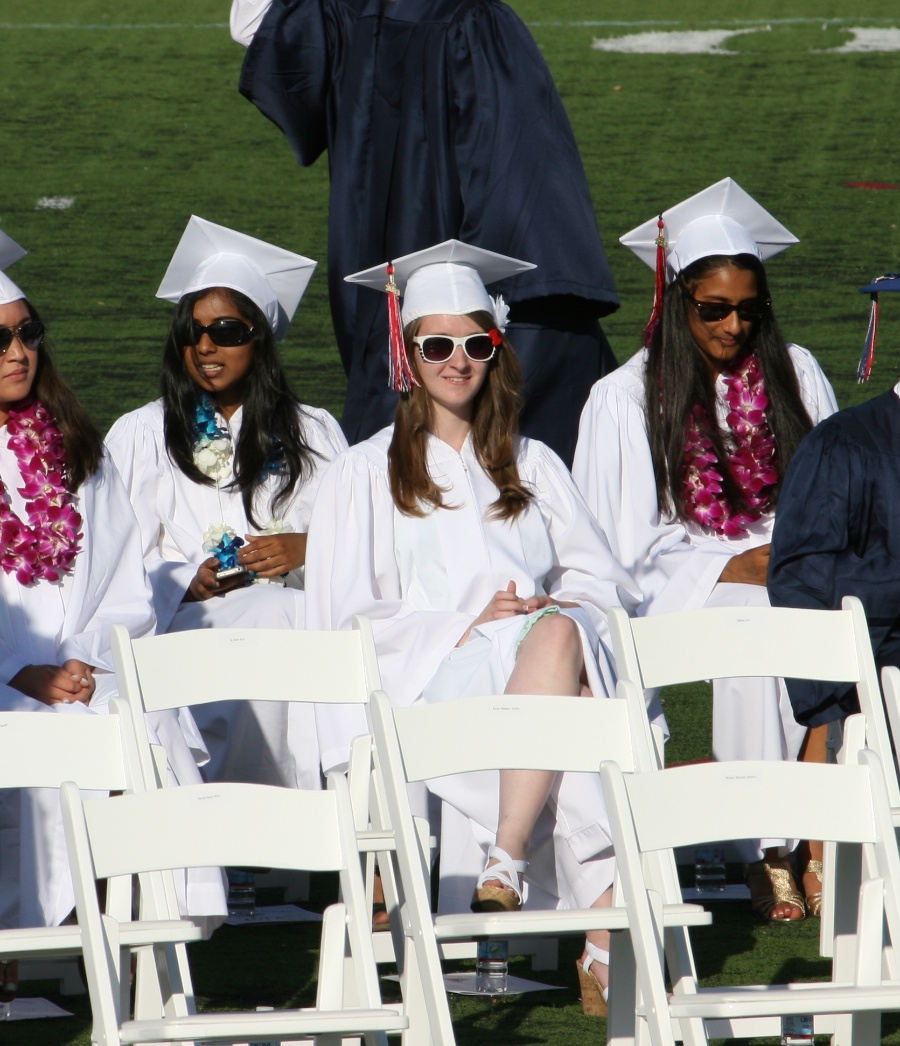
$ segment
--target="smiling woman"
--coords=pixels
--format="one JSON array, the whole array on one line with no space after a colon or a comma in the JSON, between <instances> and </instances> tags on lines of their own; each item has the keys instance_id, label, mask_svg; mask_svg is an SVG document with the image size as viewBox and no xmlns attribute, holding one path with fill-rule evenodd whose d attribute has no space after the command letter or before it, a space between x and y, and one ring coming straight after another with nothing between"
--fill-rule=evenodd
<instances>
[{"instance_id":1,"label":"smiling woman","mask_svg":"<svg viewBox=\"0 0 900 1046\"><path fill-rule=\"evenodd\" d=\"M783 340L773 314L764 261L797 239L730 179L724 179L622 237L622 241L657 271L658 296L647 332L647 347L612 375L596 384L583 414L573 474L625 568L632 571L643 591L643 613L660 613L709 606L768 605L766 585L770 537L782 481L793 452L811 426L837 409L832 390L811 353ZM720 759L796 759L807 731L794 720L783 679L720 679L713 687L713 756ZM788 870L783 839L761 839L741 843L755 911L767 920L799 921L806 911Z\"/></svg>"},{"instance_id":2,"label":"smiling woman","mask_svg":"<svg viewBox=\"0 0 900 1046\"><path fill-rule=\"evenodd\" d=\"M614 559L561 461L545 444L518 436L520 365L504 333L508 311L502 299L489 297L484 285L528 269L528 264L452 240L349 278L381 292L388 282L398 403L394 425L340 456L323 478L310 529L309 621L323 628L349 628L356 613L371 617L384 689L398 705L498 692L604 697L615 684L602 638L607 634L605 607L635 601L634 585ZM523 903L527 879L566 906L608 905L613 872L605 808L597 774L565 775L559 786L551 773L507 770L476 789L466 775L427 783L452 811L442 818L441 910L515 910ZM606 935L592 932L588 942L583 991L600 998L608 961ZM318 725L336 751L347 752L352 737L366 729L365 721L324 710ZM533 842L557 829L556 866L527 866Z\"/></svg>"}]
</instances>

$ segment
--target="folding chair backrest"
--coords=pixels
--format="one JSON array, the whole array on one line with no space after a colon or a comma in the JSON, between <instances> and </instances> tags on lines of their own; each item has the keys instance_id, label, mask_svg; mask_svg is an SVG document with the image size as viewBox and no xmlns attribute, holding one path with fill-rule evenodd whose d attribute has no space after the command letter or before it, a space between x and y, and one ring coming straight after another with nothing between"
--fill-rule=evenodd
<instances>
[{"instance_id":1,"label":"folding chair backrest","mask_svg":"<svg viewBox=\"0 0 900 1046\"><path fill-rule=\"evenodd\" d=\"M34 713L30 712L1 712L0 717L0 788L58 787L65 780L75 781L85 789L124 791L132 787L132 769L126 761L120 721L116 715Z\"/></svg>"},{"instance_id":2,"label":"folding chair backrest","mask_svg":"<svg viewBox=\"0 0 900 1046\"><path fill-rule=\"evenodd\" d=\"M727 839L762 838L767 833L778 837L815 839L874 844L879 832L871 798L870 772L867 767L764 761L695 764L672 768L657 774L630 775L625 781L641 850L647 852Z\"/></svg>"},{"instance_id":3,"label":"folding chair backrest","mask_svg":"<svg viewBox=\"0 0 900 1046\"><path fill-rule=\"evenodd\" d=\"M645 762L653 747L641 698L636 708L626 700L524 695L471 696L445 702L390 709L402 750L406 780L413 781L484 769L549 769L561 771L596 772L602 759L611 757L630 770Z\"/></svg>"},{"instance_id":4,"label":"folding chair backrest","mask_svg":"<svg viewBox=\"0 0 900 1046\"><path fill-rule=\"evenodd\" d=\"M335 793L235 783L214 783L183 786L115 798L115 802L85 802L84 816L91 839L93 868L97 878L177 867L236 866L260 864L276 868L307 868L314 871L339 871L344 863Z\"/></svg>"},{"instance_id":5,"label":"folding chair backrest","mask_svg":"<svg viewBox=\"0 0 900 1046\"><path fill-rule=\"evenodd\" d=\"M371 690L380 687L380 677L370 622L364 617L355 617L353 629L343 632L258 629L200 629L133 640L123 626L113 625L110 642L121 695L127 700L142 772L149 781L154 776L143 713L220 701L239 700L336 703L365 705Z\"/></svg>"},{"instance_id":6,"label":"folding chair backrest","mask_svg":"<svg viewBox=\"0 0 900 1046\"><path fill-rule=\"evenodd\" d=\"M199 629L132 640L120 625L113 628L113 653L124 688L131 693L138 687L147 712L224 700L253 700L364 704L371 689L381 686L370 623L364 618L356 618L352 631L316 631L260 629Z\"/></svg>"},{"instance_id":7,"label":"folding chair backrest","mask_svg":"<svg viewBox=\"0 0 900 1046\"><path fill-rule=\"evenodd\" d=\"M769 676L854 682L863 680L878 693L877 675L861 604L851 596L840 611L829 611L765 607L720 607L630 619L622 608L610 608L610 623L617 667L620 677L631 679L645 689L706 679L748 676Z\"/></svg>"}]
</instances>

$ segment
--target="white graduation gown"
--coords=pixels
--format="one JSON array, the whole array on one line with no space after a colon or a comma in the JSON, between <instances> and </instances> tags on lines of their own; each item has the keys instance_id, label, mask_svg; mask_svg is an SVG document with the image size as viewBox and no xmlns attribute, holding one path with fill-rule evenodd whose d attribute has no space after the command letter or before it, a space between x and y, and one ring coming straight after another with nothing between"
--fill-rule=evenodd
<instances>
[{"instance_id":1,"label":"white graduation gown","mask_svg":"<svg viewBox=\"0 0 900 1046\"><path fill-rule=\"evenodd\" d=\"M468 440L459 454L436 437L428 437L428 467L449 506L419 518L402 515L394 506L388 481L387 453L393 429L388 428L339 457L323 477L310 528L307 582L309 627L345 629L356 613L371 617L384 689L398 705L504 690L526 618L502 619L477 626L461 649L456 644L494 595L512 580L522 598L542 593L580 605L570 613L579 625L591 689L597 697L608 695L614 683L606 646L606 607L616 603L634 609L639 591L614 558L561 461L544 444L522 438L518 452L519 472L536 496L516 521L497 521L486 516L498 490L479 464ZM607 821L598 775L568 774L558 778L554 798L534 833L529 880L562 903L592 903L612 880ZM445 803L468 817L467 835L485 849L493 840L497 825L498 775L447 779L434 785ZM455 896L457 906L466 908L484 853L456 837L451 849L445 812L442 849L442 910L447 910L447 896ZM367 728L361 711L317 709L324 766L346 764L349 741ZM542 870L535 851L555 833L557 839ZM457 885L445 881L452 868Z\"/></svg>"},{"instance_id":2,"label":"white graduation gown","mask_svg":"<svg viewBox=\"0 0 900 1046\"><path fill-rule=\"evenodd\" d=\"M22 668L32 664L60 664L73 657L95 667L96 691L88 707L82 704L47 706L6 685L0 685L0 709L70 715L107 713L109 698L116 692L108 633L112 623L124 624L133 637L151 634L154 626L149 586L143 569L138 532L128 499L112 463L106 457L99 472L79 488L77 508L82 518L83 536L73 570L58 582L40 581L22 586L13 575L0 571L0 684L7 684ZM74 906L57 790L53 789L0 790L0 927L58 925ZM207 757L190 717L185 718L186 736L172 712L148 718L152 736L166 747L173 783L200 782L195 758ZM225 913L221 875L200 869L189 878L184 910L199 916ZM6 426L0 427L0 469L11 505L21 520L28 517L17 488L22 484L15 454L9 450Z\"/></svg>"},{"instance_id":3,"label":"white graduation gown","mask_svg":"<svg viewBox=\"0 0 900 1046\"><path fill-rule=\"evenodd\" d=\"M654 471L646 429L643 377L647 350L642 350L610 375L596 383L583 410L573 468L574 479L607 536L614 555L635 578L644 595L639 614L659 614L708 606L769 605L765 586L718 582L729 557L770 542L774 516L771 512L748 526L746 535L727 537L705 530L695 523L666 522L659 512ZM719 759L796 759L806 731L795 722L785 687L780 679L743 679L718 680L713 687L713 756ZM814 424L838 409L833 390L814 357L804 348L792 344L787 347L798 377L801 397ZM724 426L727 409L724 399L725 387L720 375L716 382L719 425ZM743 857L753 861L762 854L756 846L747 845ZM759 846L782 845L784 840L762 840Z\"/></svg>"},{"instance_id":4,"label":"white graduation gown","mask_svg":"<svg viewBox=\"0 0 900 1046\"><path fill-rule=\"evenodd\" d=\"M140 527L145 565L150 579L159 632L215 627L305 628L303 567L290 573L287 586L255 583L203 602L181 603L198 567L209 555L202 550L203 534L213 524L226 523L240 536L259 533L272 517L276 477L267 478L255 500L253 510L260 527L250 525L238 490L199 484L184 475L169 459L164 442L162 401L154 401L116 420L107 437L107 445L123 478ZM319 756L314 714L310 706L265 702L198 705L193 712L212 757L203 774L211 780L237 780L310 788L320 788ZM276 511L292 532L306 533L322 468L347 446L337 422L324 410L303 406L302 419L306 442L313 449L313 472ZM217 414L218 425L229 428L235 445L239 439L242 407L227 421Z\"/></svg>"}]
</instances>

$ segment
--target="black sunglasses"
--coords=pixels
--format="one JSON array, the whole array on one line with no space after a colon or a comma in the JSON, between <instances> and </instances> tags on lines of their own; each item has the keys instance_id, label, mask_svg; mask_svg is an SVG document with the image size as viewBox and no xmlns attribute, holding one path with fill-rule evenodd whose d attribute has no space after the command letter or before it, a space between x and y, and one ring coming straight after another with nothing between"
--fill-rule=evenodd
<instances>
[{"instance_id":1,"label":"black sunglasses","mask_svg":"<svg viewBox=\"0 0 900 1046\"><path fill-rule=\"evenodd\" d=\"M463 337L455 337L447 335L432 335L412 338L413 342L417 347L423 361L435 364L446 362L451 358L457 345L461 345L466 356L473 362L486 362L493 358L500 343L499 331L494 338L491 333L478 333Z\"/></svg>"},{"instance_id":2,"label":"black sunglasses","mask_svg":"<svg viewBox=\"0 0 900 1046\"><path fill-rule=\"evenodd\" d=\"M32 319L22 323L15 327L0 327L0 355L5 354L12 344L13 340L17 339L28 350L38 350L41 346L45 333L45 328L42 322Z\"/></svg>"},{"instance_id":3,"label":"black sunglasses","mask_svg":"<svg viewBox=\"0 0 900 1046\"><path fill-rule=\"evenodd\" d=\"M202 335L206 334L215 345L221 347L236 347L246 344L251 341L254 335L254 328L250 327L238 320L223 319L214 321L211 325L202 325L195 320L191 320L191 344L195 346L199 344Z\"/></svg>"},{"instance_id":4,"label":"black sunglasses","mask_svg":"<svg viewBox=\"0 0 900 1046\"><path fill-rule=\"evenodd\" d=\"M699 317L703 322L713 323L722 321L732 313L736 311L740 320L747 322L755 322L762 318L765 311L771 304L770 300L756 299L748 299L736 304L721 302L699 301L689 297L689 299L696 309Z\"/></svg>"}]
</instances>

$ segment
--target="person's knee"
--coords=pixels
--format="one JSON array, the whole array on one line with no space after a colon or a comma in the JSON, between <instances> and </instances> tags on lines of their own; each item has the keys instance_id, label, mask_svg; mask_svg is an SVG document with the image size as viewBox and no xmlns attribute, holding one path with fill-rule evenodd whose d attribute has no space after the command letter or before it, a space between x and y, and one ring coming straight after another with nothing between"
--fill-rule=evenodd
<instances>
[{"instance_id":1,"label":"person's knee","mask_svg":"<svg viewBox=\"0 0 900 1046\"><path fill-rule=\"evenodd\" d=\"M544 652L554 654L558 657L581 658L581 640L577 624L569 617L563 614L555 613L545 615L537 621L532 630Z\"/></svg>"}]
</instances>

